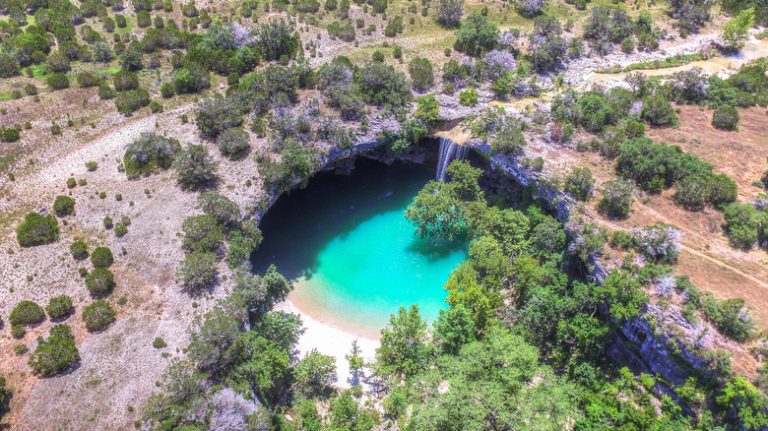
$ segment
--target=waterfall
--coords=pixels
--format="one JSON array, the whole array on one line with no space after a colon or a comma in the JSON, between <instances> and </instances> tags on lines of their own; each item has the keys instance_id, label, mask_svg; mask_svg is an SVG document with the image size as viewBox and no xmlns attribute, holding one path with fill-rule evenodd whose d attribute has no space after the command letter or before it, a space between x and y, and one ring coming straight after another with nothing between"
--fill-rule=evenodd
<instances>
[{"instance_id":1,"label":"waterfall","mask_svg":"<svg viewBox=\"0 0 768 431\"><path fill-rule=\"evenodd\" d=\"M468 148L462 145L456 143L448 138L440 137L439 158L437 166L436 181L445 181L446 171L449 164L455 159L462 160L466 158Z\"/></svg>"}]
</instances>

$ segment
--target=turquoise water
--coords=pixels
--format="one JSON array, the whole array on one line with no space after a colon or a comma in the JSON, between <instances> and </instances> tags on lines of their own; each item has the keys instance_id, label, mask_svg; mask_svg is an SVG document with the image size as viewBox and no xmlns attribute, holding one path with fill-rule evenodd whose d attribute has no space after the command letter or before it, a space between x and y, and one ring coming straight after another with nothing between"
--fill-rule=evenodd
<instances>
[{"instance_id":1,"label":"turquoise water","mask_svg":"<svg viewBox=\"0 0 768 431\"><path fill-rule=\"evenodd\" d=\"M446 304L443 286L453 268L467 257L463 246L438 246L417 238L413 225L404 218L405 209L418 191L434 174L432 167L410 164L396 164L388 167L373 161L358 160L356 169L349 178L319 173L306 188L281 198L262 220L261 226L265 240L252 259L255 271L262 271L273 262L283 274L297 282L290 298L297 307L314 318L363 336L374 336L386 323L390 315L400 307L418 304L425 318L432 321Z\"/></svg>"}]
</instances>

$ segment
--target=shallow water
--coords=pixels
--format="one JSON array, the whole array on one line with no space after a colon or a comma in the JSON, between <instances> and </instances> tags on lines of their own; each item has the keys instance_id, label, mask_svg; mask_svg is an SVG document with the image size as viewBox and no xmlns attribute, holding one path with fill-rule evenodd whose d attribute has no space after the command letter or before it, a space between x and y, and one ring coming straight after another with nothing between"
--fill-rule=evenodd
<instances>
[{"instance_id":1,"label":"shallow water","mask_svg":"<svg viewBox=\"0 0 768 431\"><path fill-rule=\"evenodd\" d=\"M441 247L417 238L413 225L404 218L404 211L415 195L435 174L433 166L399 163L388 166L361 158L351 176L339 176L324 172L315 176L304 190L299 190L281 198L265 216L260 226L265 240L252 258L255 271L262 272L273 262L283 274L297 282L290 298L297 307L314 318L360 336L375 337L397 307L418 304L424 317L432 321L444 305L445 292L443 286L453 268L467 257L463 245Z\"/></svg>"}]
</instances>

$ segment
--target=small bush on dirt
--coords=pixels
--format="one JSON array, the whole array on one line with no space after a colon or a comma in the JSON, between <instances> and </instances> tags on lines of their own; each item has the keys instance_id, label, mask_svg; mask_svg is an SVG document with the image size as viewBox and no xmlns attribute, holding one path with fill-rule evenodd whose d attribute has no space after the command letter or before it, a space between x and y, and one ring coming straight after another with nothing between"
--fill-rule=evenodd
<instances>
[{"instance_id":1,"label":"small bush on dirt","mask_svg":"<svg viewBox=\"0 0 768 431\"><path fill-rule=\"evenodd\" d=\"M118 111L125 116L129 116L138 109L148 106L150 102L150 98L147 90L141 89L119 92L115 98L115 104Z\"/></svg>"},{"instance_id":2,"label":"small bush on dirt","mask_svg":"<svg viewBox=\"0 0 768 431\"><path fill-rule=\"evenodd\" d=\"M603 196L598 205L598 209L604 214L610 217L621 218L628 217L631 206L634 189L634 184L632 181L623 179L615 179L605 183L603 189Z\"/></svg>"},{"instance_id":3,"label":"small bush on dirt","mask_svg":"<svg viewBox=\"0 0 768 431\"><path fill-rule=\"evenodd\" d=\"M111 266L114 262L113 254L108 247L97 247L91 255L91 261L95 268L107 268Z\"/></svg>"},{"instance_id":4,"label":"small bush on dirt","mask_svg":"<svg viewBox=\"0 0 768 431\"><path fill-rule=\"evenodd\" d=\"M231 228L239 225L241 217L241 213L238 205L226 197L216 192L202 192L198 198L198 207L203 210L205 214L212 216L219 225Z\"/></svg>"},{"instance_id":5,"label":"small bush on dirt","mask_svg":"<svg viewBox=\"0 0 768 431\"><path fill-rule=\"evenodd\" d=\"M641 114L641 118L654 126L672 126L678 123L677 115L668 99L661 95L653 95L643 99L643 108Z\"/></svg>"},{"instance_id":6,"label":"small bush on dirt","mask_svg":"<svg viewBox=\"0 0 768 431\"><path fill-rule=\"evenodd\" d=\"M414 89L421 91L427 90L429 88L434 84L434 80L433 67L431 63L428 59L421 57L414 57L409 64L408 70L411 78Z\"/></svg>"},{"instance_id":7,"label":"small bush on dirt","mask_svg":"<svg viewBox=\"0 0 768 431\"><path fill-rule=\"evenodd\" d=\"M177 140L152 133L142 133L139 139L128 145L123 159L123 163L127 178L132 179L145 175L170 168L176 155L180 150L180 145Z\"/></svg>"},{"instance_id":8,"label":"small bush on dirt","mask_svg":"<svg viewBox=\"0 0 768 431\"><path fill-rule=\"evenodd\" d=\"M100 79L95 75L91 73L87 72L83 72L78 75L77 82L78 80L78 85L82 88L86 88L95 87L100 84Z\"/></svg>"},{"instance_id":9,"label":"small bush on dirt","mask_svg":"<svg viewBox=\"0 0 768 431\"><path fill-rule=\"evenodd\" d=\"M178 274L181 283L185 291L191 294L200 294L214 285L218 277L218 268L217 270L218 259L214 253L194 252L187 255L179 267Z\"/></svg>"},{"instance_id":10,"label":"small bush on dirt","mask_svg":"<svg viewBox=\"0 0 768 431\"><path fill-rule=\"evenodd\" d=\"M44 377L48 377L60 374L66 371L75 365L80 359L74 338L68 325L58 324L51 328L49 337L45 339L40 339L36 348L30 357L29 362L30 367L37 373Z\"/></svg>"},{"instance_id":11,"label":"small bush on dirt","mask_svg":"<svg viewBox=\"0 0 768 431\"><path fill-rule=\"evenodd\" d=\"M161 349L167 347L167 343L165 341L162 337L157 337L152 341L152 346L157 349Z\"/></svg>"},{"instance_id":12,"label":"small bush on dirt","mask_svg":"<svg viewBox=\"0 0 768 431\"><path fill-rule=\"evenodd\" d=\"M84 260L89 256L88 247L85 241L81 240L77 240L70 245L70 251L72 255L75 260Z\"/></svg>"},{"instance_id":13,"label":"small bush on dirt","mask_svg":"<svg viewBox=\"0 0 768 431\"><path fill-rule=\"evenodd\" d=\"M59 234L59 229L55 217L51 215L43 216L37 213L31 212L26 215L24 221L17 227L16 232L17 240L20 246L25 247L49 244L58 240Z\"/></svg>"},{"instance_id":14,"label":"small bush on dirt","mask_svg":"<svg viewBox=\"0 0 768 431\"><path fill-rule=\"evenodd\" d=\"M241 160L247 155L250 149L250 138L247 132L246 132L240 128L232 128L224 130L218 137L217 141L221 154L231 160Z\"/></svg>"},{"instance_id":15,"label":"small bush on dirt","mask_svg":"<svg viewBox=\"0 0 768 431\"><path fill-rule=\"evenodd\" d=\"M663 224L657 224L643 228L636 228L632 230L632 239L635 249L647 259L657 263L663 263L670 264L675 263L679 254L682 243L682 234L677 228Z\"/></svg>"},{"instance_id":16,"label":"small bush on dirt","mask_svg":"<svg viewBox=\"0 0 768 431\"><path fill-rule=\"evenodd\" d=\"M23 300L16 305L12 310L9 316L9 320L12 325L34 325L43 322L45 319L45 311L36 303L29 300Z\"/></svg>"},{"instance_id":17,"label":"small bush on dirt","mask_svg":"<svg viewBox=\"0 0 768 431\"><path fill-rule=\"evenodd\" d=\"M217 252L221 248L224 238L224 232L215 217L205 213L204 215L192 216L184 220L182 228L184 234L183 247L186 251L191 253L198 252Z\"/></svg>"},{"instance_id":18,"label":"small bush on dirt","mask_svg":"<svg viewBox=\"0 0 768 431\"><path fill-rule=\"evenodd\" d=\"M93 297L99 298L111 294L115 287L114 274L106 268L96 268L88 274L85 279L86 286Z\"/></svg>"},{"instance_id":19,"label":"small bush on dirt","mask_svg":"<svg viewBox=\"0 0 768 431\"><path fill-rule=\"evenodd\" d=\"M45 79L50 89L54 91L69 88L70 84L67 75L63 73L52 73Z\"/></svg>"},{"instance_id":20,"label":"small bush on dirt","mask_svg":"<svg viewBox=\"0 0 768 431\"><path fill-rule=\"evenodd\" d=\"M566 177L564 187L565 191L573 195L577 200L586 201L590 199L592 195L594 184L594 179L591 171L589 168L581 167L575 167Z\"/></svg>"},{"instance_id":21,"label":"small bush on dirt","mask_svg":"<svg viewBox=\"0 0 768 431\"><path fill-rule=\"evenodd\" d=\"M185 188L196 189L205 187L215 182L217 178L216 171L218 165L208 154L207 150L202 145L190 145L181 151L174 162L174 166L178 173L178 178L181 185Z\"/></svg>"},{"instance_id":22,"label":"small bush on dirt","mask_svg":"<svg viewBox=\"0 0 768 431\"><path fill-rule=\"evenodd\" d=\"M83 309L82 318L87 329L92 332L101 331L107 328L111 323L115 321L115 317L116 313L113 307L104 299L95 301Z\"/></svg>"},{"instance_id":23,"label":"small bush on dirt","mask_svg":"<svg viewBox=\"0 0 768 431\"><path fill-rule=\"evenodd\" d=\"M712 126L718 129L732 131L737 129L739 121L739 114L735 107L726 105L718 108L713 112Z\"/></svg>"},{"instance_id":24,"label":"small bush on dirt","mask_svg":"<svg viewBox=\"0 0 768 431\"><path fill-rule=\"evenodd\" d=\"M75 200L68 196L60 195L55 198L53 206L54 213L59 217L63 217L74 214Z\"/></svg>"},{"instance_id":25,"label":"small bush on dirt","mask_svg":"<svg viewBox=\"0 0 768 431\"><path fill-rule=\"evenodd\" d=\"M0 126L0 142L9 143L18 141L20 138L20 132L16 128L10 127L4 127Z\"/></svg>"},{"instance_id":26,"label":"small bush on dirt","mask_svg":"<svg viewBox=\"0 0 768 431\"><path fill-rule=\"evenodd\" d=\"M128 232L128 229L126 224L122 222L119 222L115 225L114 232L117 237L121 237L125 236Z\"/></svg>"},{"instance_id":27,"label":"small bush on dirt","mask_svg":"<svg viewBox=\"0 0 768 431\"><path fill-rule=\"evenodd\" d=\"M46 307L46 312L51 319L58 320L67 318L74 312L74 308L72 300L68 295L59 295L50 299Z\"/></svg>"},{"instance_id":28,"label":"small bush on dirt","mask_svg":"<svg viewBox=\"0 0 768 431\"><path fill-rule=\"evenodd\" d=\"M205 137L215 138L226 129L240 126L243 122L241 109L236 100L216 95L216 96L202 101L198 104L197 123L198 128Z\"/></svg>"}]
</instances>

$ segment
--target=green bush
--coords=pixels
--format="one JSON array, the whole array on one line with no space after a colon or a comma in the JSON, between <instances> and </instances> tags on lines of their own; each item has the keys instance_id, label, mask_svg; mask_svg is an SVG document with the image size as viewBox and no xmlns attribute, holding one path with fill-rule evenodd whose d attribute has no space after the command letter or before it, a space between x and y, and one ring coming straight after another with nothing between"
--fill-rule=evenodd
<instances>
[{"instance_id":1,"label":"green bush","mask_svg":"<svg viewBox=\"0 0 768 431\"><path fill-rule=\"evenodd\" d=\"M169 82L165 82L161 85L160 89L161 95L164 98L170 98L174 96L175 94L175 89L173 84Z\"/></svg>"},{"instance_id":2,"label":"green bush","mask_svg":"<svg viewBox=\"0 0 768 431\"><path fill-rule=\"evenodd\" d=\"M218 259L214 253L194 252L187 255L182 262L178 270L178 275L184 290L192 294L199 294L210 288L216 283L218 276Z\"/></svg>"},{"instance_id":3,"label":"green bush","mask_svg":"<svg viewBox=\"0 0 768 431\"><path fill-rule=\"evenodd\" d=\"M250 138L247 132L246 132L240 128L231 128L223 131L217 138L217 143L222 154L230 160L241 160L247 155L250 149Z\"/></svg>"},{"instance_id":4,"label":"green bush","mask_svg":"<svg viewBox=\"0 0 768 431\"><path fill-rule=\"evenodd\" d=\"M113 307L104 299L95 301L83 309L82 318L87 329L92 332L104 330L115 320L116 313Z\"/></svg>"},{"instance_id":5,"label":"green bush","mask_svg":"<svg viewBox=\"0 0 768 431\"><path fill-rule=\"evenodd\" d=\"M434 84L433 68L431 63L428 59L421 57L412 58L408 68L414 89L421 91L427 90L429 88Z\"/></svg>"},{"instance_id":6,"label":"green bush","mask_svg":"<svg viewBox=\"0 0 768 431\"><path fill-rule=\"evenodd\" d=\"M128 232L127 226L122 222L119 222L115 225L114 232L117 237L121 237L125 236Z\"/></svg>"},{"instance_id":7,"label":"green bush","mask_svg":"<svg viewBox=\"0 0 768 431\"><path fill-rule=\"evenodd\" d=\"M111 266L114 262L113 254L108 247L97 247L91 255L91 261L95 268L107 268Z\"/></svg>"},{"instance_id":8,"label":"green bush","mask_svg":"<svg viewBox=\"0 0 768 431\"><path fill-rule=\"evenodd\" d=\"M54 213L59 217L63 217L74 214L75 200L68 196L60 195L55 198L53 206Z\"/></svg>"},{"instance_id":9,"label":"green bush","mask_svg":"<svg viewBox=\"0 0 768 431\"><path fill-rule=\"evenodd\" d=\"M58 90L69 88L70 84L67 75L63 73L52 73L47 76L46 81L50 89L55 91Z\"/></svg>"},{"instance_id":10,"label":"green bush","mask_svg":"<svg viewBox=\"0 0 768 431\"><path fill-rule=\"evenodd\" d=\"M199 67L185 67L176 71L173 82L174 88L176 94L184 94L197 93L204 89L210 87L210 83L207 70L205 70Z\"/></svg>"},{"instance_id":11,"label":"green bush","mask_svg":"<svg viewBox=\"0 0 768 431\"><path fill-rule=\"evenodd\" d=\"M661 95L653 95L646 97L643 101L643 108L641 114L641 118L654 126L672 126L678 124L677 114L675 112L669 100L665 97Z\"/></svg>"},{"instance_id":12,"label":"green bush","mask_svg":"<svg viewBox=\"0 0 768 431\"><path fill-rule=\"evenodd\" d=\"M575 167L566 177L564 187L565 191L573 195L578 200L583 201L587 201L591 198L594 185L594 179L591 170L585 167Z\"/></svg>"},{"instance_id":13,"label":"green bush","mask_svg":"<svg viewBox=\"0 0 768 431\"><path fill-rule=\"evenodd\" d=\"M114 275L110 270L103 268L96 268L86 276L85 281L87 288L92 296L98 298L111 294L115 287Z\"/></svg>"},{"instance_id":14,"label":"green bush","mask_svg":"<svg viewBox=\"0 0 768 431\"><path fill-rule=\"evenodd\" d=\"M142 133L137 140L127 146L123 159L123 163L126 175L130 179L134 179L140 176L149 174L170 168L176 155L180 150L180 145L177 140L152 133Z\"/></svg>"},{"instance_id":15,"label":"green bush","mask_svg":"<svg viewBox=\"0 0 768 431\"><path fill-rule=\"evenodd\" d=\"M148 92L142 89L119 92L115 98L115 104L118 112L126 116L128 116L140 108L148 106L150 102L150 98Z\"/></svg>"},{"instance_id":16,"label":"green bush","mask_svg":"<svg viewBox=\"0 0 768 431\"><path fill-rule=\"evenodd\" d=\"M242 118L243 114L236 100L217 95L213 97L204 100L198 104L197 123L198 128L203 135L208 137L215 138L222 132L230 128L239 126L244 122Z\"/></svg>"},{"instance_id":17,"label":"green bush","mask_svg":"<svg viewBox=\"0 0 768 431\"><path fill-rule=\"evenodd\" d=\"M367 102L375 105L382 106L387 105L397 107L402 106L411 100L412 96L407 83L403 74L395 70L393 66L377 62L373 62L361 70L359 76L359 84L361 92Z\"/></svg>"},{"instance_id":18,"label":"green bush","mask_svg":"<svg viewBox=\"0 0 768 431\"><path fill-rule=\"evenodd\" d=\"M70 251L72 255L75 260L84 260L89 256L88 247L85 241L81 240L77 240L72 243L70 247Z\"/></svg>"},{"instance_id":19,"label":"green bush","mask_svg":"<svg viewBox=\"0 0 768 431\"><path fill-rule=\"evenodd\" d=\"M4 142L9 143L18 141L20 138L20 132L15 128L11 127L9 128L0 126L0 142Z\"/></svg>"},{"instance_id":20,"label":"green bush","mask_svg":"<svg viewBox=\"0 0 768 431\"><path fill-rule=\"evenodd\" d=\"M496 26L485 17L477 13L473 13L466 18L462 23L457 33L457 37L454 46L455 50L474 56L479 56L495 47L499 36L499 32Z\"/></svg>"},{"instance_id":21,"label":"green bush","mask_svg":"<svg viewBox=\"0 0 768 431\"><path fill-rule=\"evenodd\" d=\"M712 126L718 129L732 131L737 129L739 121L739 114L735 107L727 105L726 106L722 106L715 110L713 114Z\"/></svg>"},{"instance_id":22,"label":"green bush","mask_svg":"<svg viewBox=\"0 0 768 431\"><path fill-rule=\"evenodd\" d=\"M82 88L96 87L100 84L101 80L95 75L91 73L87 72L82 72L77 76L78 85Z\"/></svg>"},{"instance_id":23,"label":"green bush","mask_svg":"<svg viewBox=\"0 0 768 431\"><path fill-rule=\"evenodd\" d=\"M459 101L461 105L466 106L475 106L478 101L478 96L477 92L474 88L470 88L463 91L459 94Z\"/></svg>"},{"instance_id":24,"label":"green bush","mask_svg":"<svg viewBox=\"0 0 768 431\"><path fill-rule=\"evenodd\" d=\"M32 301L27 300L23 300L16 305L12 310L9 316L9 320L12 325L34 325L43 322L45 319L45 312L39 305Z\"/></svg>"},{"instance_id":25,"label":"green bush","mask_svg":"<svg viewBox=\"0 0 768 431\"><path fill-rule=\"evenodd\" d=\"M737 247L747 250L753 247L757 242L765 237L768 224L768 213L759 210L752 205L748 204L731 203L724 208L724 215L726 222L726 228L727 234L732 244Z\"/></svg>"},{"instance_id":26,"label":"green bush","mask_svg":"<svg viewBox=\"0 0 768 431\"><path fill-rule=\"evenodd\" d=\"M178 179L180 184L185 188L195 189L205 187L215 182L217 178L216 171L218 164L209 155L206 149L201 145L190 145L181 151L174 161L174 167L178 173Z\"/></svg>"},{"instance_id":27,"label":"green bush","mask_svg":"<svg viewBox=\"0 0 768 431\"><path fill-rule=\"evenodd\" d=\"M57 222L53 215L43 216L37 213L31 212L26 215L23 222L17 227L16 232L17 240L20 246L25 247L49 244L58 240L59 234L59 230Z\"/></svg>"},{"instance_id":28,"label":"green bush","mask_svg":"<svg viewBox=\"0 0 768 431\"><path fill-rule=\"evenodd\" d=\"M632 181L623 179L615 179L605 183L603 187L603 196L598 205L599 211L607 216L617 218L624 218L628 216L630 211L634 189L634 184Z\"/></svg>"},{"instance_id":29,"label":"green bush","mask_svg":"<svg viewBox=\"0 0 768 431\"><path fill-rule=\"evenodd\" d=\"M70 329L67 325L58 324L53 326L47 339L40 339L36 348L30 357L29 362L30 367L38 374L48 377L63 373L75 365L80 359L76 345Z\"/></svg>"},{"instance_id":30,"label":"green bush","mask_svg":"<svg viewBox=\"0 0 768 431\"><path fill-rule=\"evenodd\" d=\"M50 299L46 307L46 312L51 319L58 320L68 317L74 312L74 308L71 297L65 295L59 295Z\"/></svg>"},{"instance_id":31,"label":"green bush","mask_svg":"<svg viewBox=\"0 0 768 431\"><path fill-rule=\"evenodd\" d=\"M162 337L157 337L152 341L152 346L157 349L161 349L167 347L167 343L165 341Z\"/></svg>"}]
</instances>

